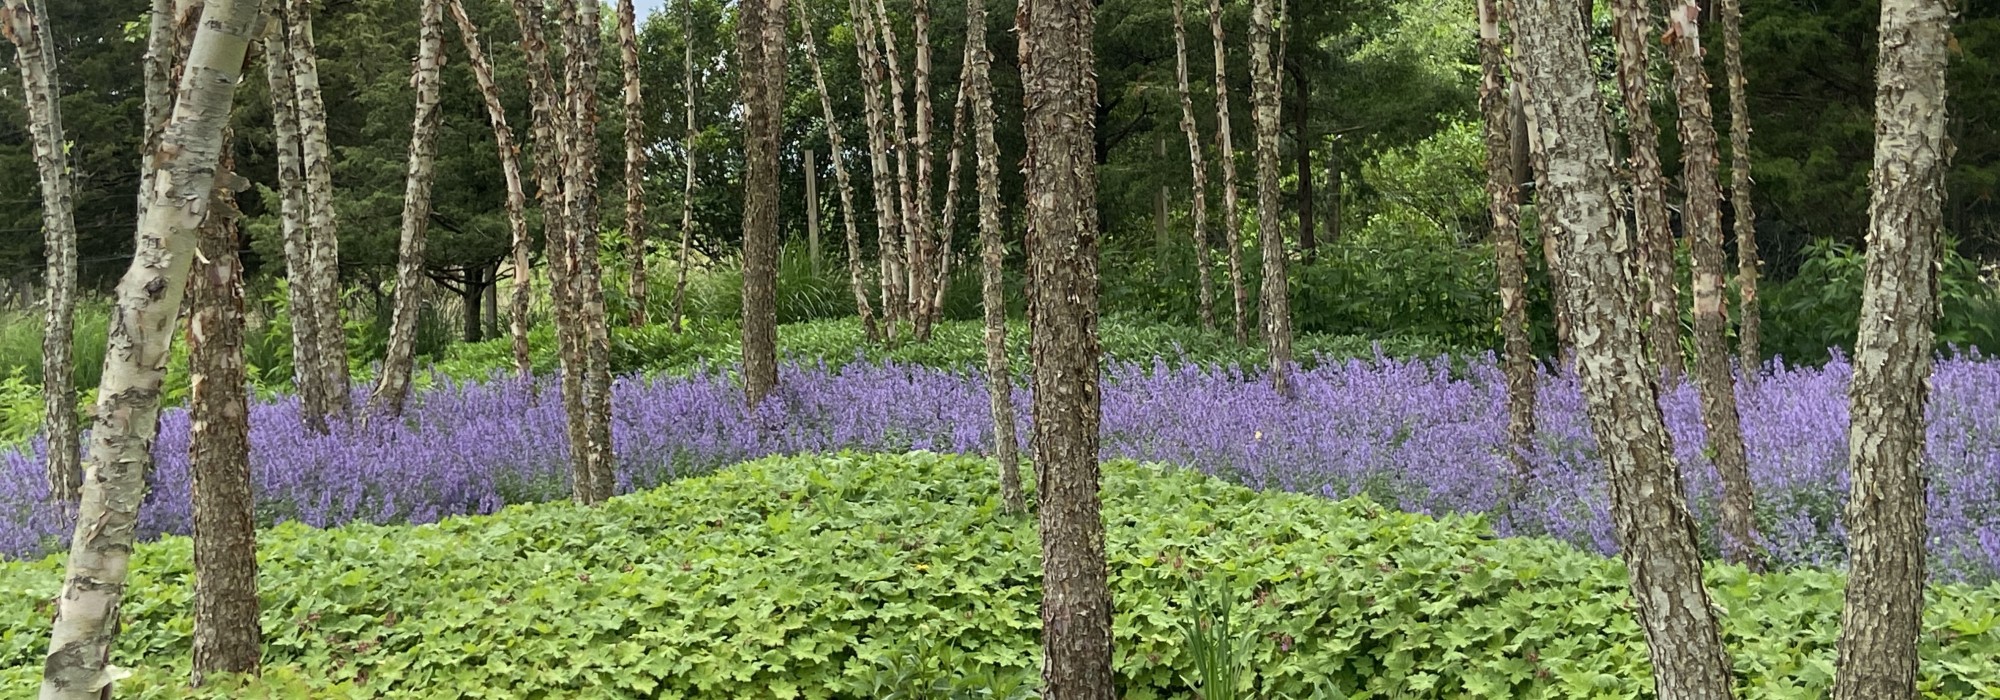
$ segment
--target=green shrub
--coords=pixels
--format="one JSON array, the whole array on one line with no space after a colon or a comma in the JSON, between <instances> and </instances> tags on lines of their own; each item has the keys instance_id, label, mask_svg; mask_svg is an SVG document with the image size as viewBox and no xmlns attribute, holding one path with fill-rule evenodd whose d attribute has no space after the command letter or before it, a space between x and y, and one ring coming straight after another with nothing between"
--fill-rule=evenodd
<instances>
[{"instance_id":1,"label":"green shrub","mask_svg":"<svg viewBox=\"0 0 2000 700\"><path fill-rule=\"evenodd\" d=\"M266 679L248 689L218 688L201 697L879 698L894 688L958 677L1030 685L1038 668L1039 551L1033 518L1003 514L989 462L920 455L772 458L587 508L553 502L419 527L354 526L322 532L287 523L260 540ZM1103 488L1118 684L1128 698L1189 697L1194 658L1181 627L1195 605L1185 591L1194 575L1238 592L1230 613L1253 698L1305 697L1334 686L1356 698L1644 698L1652 686L1621 563L1543 539L1494 539L1479 520L1403 515L1362 500L1336 502L1309 495L1254 492L1184 470L1116 462L1105 467ZM1760 576L1717 565L1709 576L1745 698L1821 698L1829 688L1843 584L1836 574L1808 570ZM135 668L120 697L187 698L191 543L175 538L138 547L114 664ZM2000 690L2000 588L1933 587L1919 681L1928 698L1991 697ZM26 696L37 680L61 558L0 566L0 696Z\"/></svg>"},{"instance_id":2,"label":"green shrub","mask_svg":"<svg viewBox=\"0 0 2000 700\"><path fill-rule=\"evenodd\" d=\"M1791 363L1817 363L1828 359L1828 348L1851 349L1858 331L1858 317L1865 277L1866 254L1860 248L1821 240L1808 247L1797 274L1789 280L1766 283L1760 292L1765 356L1781 356ZM2000 293L1982 278L1978 262L1960 255L1949 241L1943 248L1938 277L1943 312L1935 327L1939 343L1992 353L2000 352Z\"/></svg>"}]
</instances>

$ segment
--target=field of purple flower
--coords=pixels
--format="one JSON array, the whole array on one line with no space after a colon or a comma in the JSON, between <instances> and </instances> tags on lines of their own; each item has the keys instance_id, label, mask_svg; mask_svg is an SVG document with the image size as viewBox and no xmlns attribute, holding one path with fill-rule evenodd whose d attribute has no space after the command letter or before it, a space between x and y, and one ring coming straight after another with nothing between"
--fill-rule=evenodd
<instances>
[{"instance_id":1,"label":"field of purple flower","mask_svg":"<svg viewBox=\"0 0 2000 700\"><path fill-rule=\"evenodd\" d=\"M1487 513L1501 535L1548 535L1608 554L1615 551L1602 468L1596 462L1574 378L1550 376L1540 396L1540 427L1531 482L1509 503L1511 469L1504 457L1504 388L1495 362L1486 358L1468 362L1383 360L1324 365L1299 373L1297 397L1286 401L1245 371L1154 363L1109 368L1103 392L1105 456L1180 464L1253 486L1343 497L1363 493L1402 510L1425 513ZM331 526L352 521L418 523L566 496L565 437L554 383L500 379L484 383L440 384L418 398L406 419L349 426L323 437L302 429L293 401L264 402L253 410L253 467L262 518ZM981 453L990 445L983 381L976 374L917 366L856 364L834 371L808 366L787 367L775 398L749 413L726 375L620 380L614 390L614 435L623 491L767 455L853 450ZM1837 566L1842 559L1847 365L1838 359L1823 368L1772 368L1740 392L1763 529L1775 559L1790 566ZM1984 582L2000 577L2000 362L1957 358L1939 363L1930 420L1932 573L1937 580ZM33 557L59 547L68 530L41 497L39 444L0 453L0 558ZM153 491L142 511L141 539L190 529L187 414L172 410L163 419ZM1691 388L1680 387L1663 398L1694 508L1711 535L1718 482L1703 454L1697 402ZM1025 426L1027 396L1016 393Z\"/></svg>"}]
</instances>

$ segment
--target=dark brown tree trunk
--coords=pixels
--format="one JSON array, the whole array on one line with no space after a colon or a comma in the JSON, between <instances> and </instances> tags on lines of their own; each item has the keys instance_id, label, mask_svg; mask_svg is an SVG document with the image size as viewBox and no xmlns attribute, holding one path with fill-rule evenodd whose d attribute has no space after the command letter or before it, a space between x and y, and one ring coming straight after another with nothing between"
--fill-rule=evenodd
<instances>
[{"instance_id":1,"label":"dark brown tree trunk","mask_svg":"<svg viewBox=\"0 0 2000 700\"><path fill-rule=\"evenodd\" d=\"M1501 322L1504 340L1504 372L1508 389L1508 456L1514 468L1517 485L1529 475L1528 453L1534 438L1537 375L1527 318L1527 264L1525 248L1519 233L1518 179L1509 156L1513 124L1509 110L1507 81L1505 77L1505 41L1501 32L1501 19L1507 12L1502 0L1479 0L1481 77L1480 97L1487 162L1487 189L1502 315Z\"/></svg>"},{"instance_id":2,"label":"dark brown tree trunk","mask_svg":"<svg viewBox=\"0 0 2000 700\"><path fill-rule=\"evenodd\" d=\"M1613 0L1614 34L1618 57L1618 79L1627 119L1628 164L1632 174L1631 198L1637 229L1638 256L1650 311L1649 342L1658 363L1668 379L1678 379L1685 365L1679 339L1680 321L1675 250L1666 203L1666 182L1658 153L1659 129L1653 120L1649 80L1650 55L1648 37L1654 23L1653 4L1647 0Z\"/></svg>"},{"instance_id":3,"label":"dark brown tree trunk","mask_svg":"<svg viewBox=\"0 0 2000 700\"><path fill-rule=\"evenodd\" d=\"M417 97L409 149L391 328L380 380L371 399L372 407L391 416L401 416L408 395L414 361L417 325L422 302L425 238L431 211L430 201L436 156L443 40L443 0L422 0L419 25L420 39L411 82ZM466 312L477 318L476 297ZM468 275L468 289L475 283Z\"/></svg>"},{"instance_id":4,"label":"dark brown tree trunk","mask_svg":"<svg viewBox=\"0 0 2000 700\"><path fill-rule=\"evenodd\" d=\"M1241 220L1235 155L1229 106L1226 37L1223 22L1223 0L1209 0L1209 22L1213 40L1217 121L1218 160L1222 171L1223 226L1227 251L1227 266L1232 290L1234 339L1239 347L1247 344L1248 305L1241 260Z\"/></svg>"},{"instance_id":5,"label":"dark brown tree trunk","mask_svg":"<svg viewBox=\"0 0 2000 700\"><path fill-rule=\"evenodd\" d=\"M1299 223L1299 245L1303 263L1309 266L1315 262L1318 246L1315 209L1316 203L1312 152L1315 139L1311 130L1311 83L1304 67L1293 64L1291 72L1294 79L1295 93L1292 97L1294 113L1296 175L1298 179L1297 208Z\"/></svg>"},{"instance_id":6,"label":"dark brown tree trunk","mask_svg":"<svg viewBox=\"0 0 2000 700\"><path fill-rule=\"evenodd\" d=\"M461 295L461 304L464 308L462 322L461 341L469 343L480 342L483 331L483 303L486 296L485 290L491 283L484 266L467 268L465 286Z\"/></svg>"},{"instance_id":7,"label":"dark brown tree trunk","mask_svg":"<svg viewBox=\"0 0 2000 700\"><path fill-rule=\"evenodd\" d=\"M1926 569L1925 409L1934 351L1933 319L1940 313L1936 264L1940 249L1944 173L1950 153L1946 135L1946 78L1951 10L1948 0L1884 0L1881 10L1874 162L1866 275L1850 391L1849 457L1851 490L1846 522L1849 530L1849 574L1839 642L1834 700L1904 700L1917 698L1918 644L1922 630Z\"/></svg>"},{"instance_id":8,"label":"dark brown tree trunk","mask_svg":"<svg viewBox=\"0 0 2000 700\"><path fill-rule=\"evenodd\" d=\"M1114 696L1112 663L1112 609L1107 583L1104 536L1098 496L1100 433L1096 179L1093 118L1095 94L1093 47L1094 3L1089 0L1024 0L1019 12L1020 56L1026 105L1028 245L1032 275L1033 428L1043 559L1044 698L1051 700L1111 700Z\"/></svg>"},{"instance_id":9,"label":"dark brown tree trunk","mask_svg":"<svg viewBox=\"0 0 2000 700\"><path fill-rule=\"evenodd\" d=\"M631 299L630 322L633 327L644 327L647 323L648 280L647 275L647 228L645 220L644 177L647 160L643 138L645 117L641 84L635 8L632 0L618 0L618 34L622 59L625 162L625 230L627 238L630 281L629 292Z\"/></svg>"},{"instance_id":10,"label":"dark brown tree trunk","mask_svg":"<svg viewBox=\"0 0 2000 700\"><path fill-rule=\"evenodd\" d=\"M1731 114L1731 187L1730 200L1734 216L1734 232L1737 241L1738 267L1737 285L1739 292L1738 349L1742 378L1755 382L1762 362L1758 281L1760 264L1755 233L1755 214L1752 198L1752 168L1750 150L1750 122L1741 46L1741 0L1716 0L1716 11L1722 24L1725 41L1725 65Z\"/></svg>"},{"instance_id":11,"label":"dark brown tree trunk","mask_svg":"<svg viewBox=\"0 0 2000 700\"><path fill-rule=\"evenodd\" d=\"M1631 232L1617 222L1612 157L1585 28L1571 0L1520 0L1514 5L1515 51L1523 69L1518 76L1528 103L1530 126L1540 134L1530 142L1540 149L1537 196L1545 221L1562 228L1548 237L1565 239L1558 261L1573 283L1565 286L1576 326L1575 358L1600 453L1609 468L1613 515L1653 668L1657 696L1679 700L1727 700L1732 697L1733 672L1722 642L1718 617L1704 587L1695 523L1685 505L1681 480L1658 402L1658 372L1646 353L1640 289L1619 252L1630 248Z\"/></svg>"},{"instance_id":12,"label":"dark brown tree trunk","mask_svg":"<svg viewBox=\"0 0 2000 700\"><path fill-rule=\"evenodd\" d=\"M776 269L778 253L778 140L781 136L785 67L785 0L746 0L740 7L736 35L742 102L744 106L746 171L743 228L744 266L743 315L742 321L743 373L747 404L755 406L776 387L777 378L776 351Z\"/></svg>"},{"instance_id":13,"label":"dark brown tree trunk","mask_svg":"<svg viewBox=\"0 0 2000 700\"><path fill-rule=\"evenodd\" d=\"M81 486L80 443L75 397L73 343L77 285L76 229L74 224L73 177L67 161L60 108L61 96L53 73L54 43L43 21L47 15L44 0L8 0L4 3L5 19L0 28L16 46L15 60L23 81L23 98L29 117L35 159L39 175L45 252L45 313L42 386L45 399L44 426L47 482L52 500L62 503L75 503Z\"/></svg>"},{"instance_id":14,"label":"dark brown tree trunk","mask_svg":"<svg viewBox=\"0 0 2000 700\"><path fill-rule=\"evenodd\" d=\"M199 230L199 258L188 283L191 312L189 324L191 454L193 497L195 586L194 591L193 684L202 685L208 675L218 673L250 674L259 671L261 637L256 577L254 506L249 459L247 373L243 352L245 329L242 267L238 259L237 219L234 166L226 144L209 210Z\"/></svg>"},{"instance_id":15,"label":"dark brown tree trunk","mask_svg":"<svg viewBox=\"0 0 2000 700\"><path fill-rule=\"evenodd\" d=\"M1285 238L1280 220L1278 150L1280 97L1278 93L1278 76L1273 54L1273 0L1254 0L1252 5L1250 45L1253 80L1253 111L1257 141L1259 239L1263 264L1260 304L1273 387L1279 394L1289 396L1291 392L1289 373L1293 357Z\"/></svg>"},{"instance_id":16,"label":"dark brown tree trunk","mask_svg":"<svg viewBox=\"0 0 2000 700\"><path fill-rule=\"evenodd\" d=\"M1007 315L1004 286L1005 241L1000 215L1002 207L999 190L1000 154L995 133L997 118L993 104L985 0L967 0L966 86L975 134L982 269L982 297L985 325L986 373L993 424L994 456L998 468L1003 506L1011 513L1026 513L1026 503L1022 487L1013 401L1011 372L1006 349Z\"/></svg>"}]
</instances>

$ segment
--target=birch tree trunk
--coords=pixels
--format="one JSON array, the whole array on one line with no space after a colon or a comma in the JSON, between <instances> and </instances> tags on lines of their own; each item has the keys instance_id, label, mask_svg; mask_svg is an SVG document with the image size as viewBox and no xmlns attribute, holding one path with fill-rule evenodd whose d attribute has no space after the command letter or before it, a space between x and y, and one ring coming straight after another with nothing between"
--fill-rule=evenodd
<instances>
[{"instance_id":1,"label":"birch tree trunk","mask_svg":"<svg viewBox=\"0 0 2000 700\"><path fill-rule=\"evenodd\" d=\"M443 0L422 0L420 7L418 54L411 79L416 98L407 167L392 322L380 379L371 401L373 410L400 417L407 399L414 359L417 318L421 309L426 232L430 214L439 114L440 69L443 59Z\"/></svg>"},{"instance_id":2,"label":"birch tree trunk","mask_svg":"<svg viewBox=\"0 0 2000 700\"><path fill-rule=\"evenodd\" d=\"M1725 700L1732 697L1733 674L1716 614L1705 591L1695 525L1686 507L1679 472L1658 404L1658 375L1645 350L1640 286L1630 275L1619 252L1631 249L1631 232L1617 222L1608 134L1581 19L1572 0L1518 0L1514 6L1515 52L1524 70L1518 74L1528 104L1530 128L1540 133L1530 141L1540 150L1537 195L1546 222L1560 229L1549 233L1566 239L1560 262L1569 279L1565 289L1574 315L1577 364L1599 450L1610 471L1613 517L1630 574L1638 619L1645 632L1658 698L1678 700Z\"/></svg>"},{"instance_id":3,"label":"birch tree trunk","mask_svg":"<svg viewBox=\"0 0 2000 700\"><path fill-rule=\"evenodd\" d=\"M87 700L109 695L115 671L108 666L124 589L157 423L164 370L196 243L195 231L207 211L235 87L239 84L246 51L259 29L261 3L256 0L209 0L181 82L181 94L159 148L152 153L148 166L160 169L145 218L139 222L134 261L117 288L89 458L63 588L58 595L40 697L44 700Z\"/></svg>"},{"instance_id":4,"label":"birch tree trunk","mask_svg":"<svg viewBox=\"0 0 2000 700\"><path fill-rule=\"evenodd\" d=\"M938 245L928 287L930 296L927 305L933 324L942 322L942 313L948 291L953 252L953 243L961 182L960 177L963 161L962 154L966 132L965 118L967 98L965 71L962 66L959 91L954 103L952 136L950 140L945 192L940 223L936 237Z\"/></svg>"},{"instance_id":5,"label":"birch tree trunk","mask_svg":"<svg viewBox=\"0 0 2000 700\"><path fill-rule=\"evenodd\" d=\"M1044 697L1050 700L1111 700L1114 696L1112 664L1112 607L1107 585L1104 532L1098 497L1100 424L1096 179L1094 148L1094 3L1090 0L1024 0L1019 13L1020 55L1025 102L1027 216L1031 279L1033 390L1033 429L1043 560Z\"/></svg>"},{"instance_id":6,"label":"birch tree trunk","mask_svg":"<svg viewBox=\"0 0 2000 700\"><path fill-rule=\"evenodd\" d=\"M1223 25L1223 0L1210 0L1209 22L1214 41L1218 158L1222 172L1222 189L1225 241L1227 248L1227 264L1233 299L1233 331L1238 347L1247 345L1247 292L1243 277L1241 254L1241 215L1239 210L1236 166L1229 106L1226 37Z\"/></svg>"},{"instance_id":7,"label":"birch tree trunk","mask_svg":"<svg viewBox=\"0 0 2000 700\"><path fill-rule=\"evenodd\" d=\"M937 260L938 238L950 233L934 230L933 198L934 194L932 132L935 120L931 94L931 75L932 71L929 0L911 0L914 31L914 141L910 148L914 150L916 226L912 229L915 241L911 258L919 262L912 266L912 302L915 312L914 334L918 342L929 342L935 311L931 303Z\"/></svg>"},{"instance_id":8,"label":"birch tree trunk","mask_svg":"<svg viewBox=\"0 0 2000 700\"><path fill-rule=\"evenodd\" d=\"M1694 0L1689 0L1669 11L1672 59L1679 105L1685 203L1683 217L1692 259L1697 388L1701 400L1708 452L1720 474L1724 492L1721 507L1722 552L1729 561L1762 571L1765 557L1755 524L1754 488L1750 478L1730 362L1724 292L1725 261L1722 242L1716 136L1709 99Z\"/></svg>"},{"instance_id":9,"label":"birch tree trunk","mask_svg":"<svg viewBox=\"0 0 2000 700\"><path fill-rule=\"evenodd\" d=\"M875 204L881 281L882 316L886 324L884 338L892 342L897 334L898 320L904 318L902 311L903 277L899 240L902 227L900 202L895 192L895 179L890 163L891 138L885 123L882 82L886 77L887 69L877 51L876 24L867 0L850 0L850 12L853 19L863 92L864 114L869 137L873 195Z\"/></svg>"},{"instance_id":10,"label":"birch tree trunk","mask_svg":"<svg viewBox=\"0 0 2000 700\"><path fill-rule=\"evenodd\" d=\"M178 44L180 19L175 0L151 0L149 7L147 49L141 61L144 80L141 153L152 153L158 146L172 109L172 96L178 76L174 69L180 53ZM135 218L143 219L153 188L153 172L142 162Z\"/></svg>"},{"instance_id":11,"label":"birch tree trunk","mask_svg":"<svg viewBox=\"0 0 2000 700\"><path fill-rule=\"evenodd\" d=\"M1002 206L999 190L1000 154L995 133L997 118L993 104L990 74L990 52L987 42L987 14L984 0L967 0L967 20L965 85L975 137L982 275L982 297L987 380L993 425L994 457L998 468L1003 507L1012 514L1027 512L1021 481L1018 439L1012 396L1013 385L1006 347L1007 315L1004 285L1005 241L1000 215Z\"/></svg>"},{"instance_id":12,"label":"birch tree trunk","mask_svg":"<svg viewBox=\"0 0 2000 700\"><path fill-rule=\"evenodd\" d=\"M40 0L5 0L0 9L6 14L0 28L16 47L15 61L20 73L40 184L45 258L45 316L42 349L42 388L45 399L46 475L51 500L61 503L75 503L81 484L79 431L75 395L73 346L77 283L76 229L74 224L73 177L68 166L60 106L61 96L53 72L53 41L44 25L45 3Z\"/></svg>"},{"instance_id":13,"label":"birch tree trunk","mask_svg":"<svg viewBox=\"0 0 2000 700\"><path fill-rule=\"evenodd\" d=\"M562 187L570 300L575 306L582 414L574 419L580 441L572 444L571 456L574 472L588 475L583 503L598 504L612 496L614 485L611 444L608 318L602 281L596 189L598 160L598 60L601 38L598 3L594 0L564 0L563 13L565 109L557 123L564 148Z\"/></svg>"},{"instance_id":14,"label":"birch tree trunk","mask_svg":"<svg viewBox=\"0 0 2000 700\"><path fill-rule=\"evenodd\" d=\"M1671 380L1681 376L1685 364L1679 339L1680 323L1675 248L1666 201L1666 182L1658 152L1659 130L1653 119L1649 81L1650 56L1647 39L1653 27L1653 3L1648 0L1613 0L1613 34L1618 58L1617 76L1627 118L1628 165L1632 176L1631 196L1638 233L1638 252L1650 310L1649 343L1662 372Z\"/></svg>"},{"instance_id":15,"label":"birch tree trunk","mask_svg":"<svg viewBox=\"0 0 2000 700\"><path fill-rule=\"evenodd\" d=\"M1944 173L1952 151L1945 135L1950 4L1947 0L1884 0L1881 11L1875 139L1866 274L1850 392L1849 456L1851 491L1846 520L1849 530L1849 574L1839 642L1834 700L1900 700L1917 698L1918 645L1922 629L1926 571L1925 410L1934 353L1933 321L1940 312L1936 263L1940 250Z\"/></svg>"},{"instance_id":16,"label":"birch tree trunk","mask_svg":"<svg viewBox=\"0 0 2000 700\"><path fill-rule=\"evenodd\" d=\"M685 23L683 36L684 50L684 86L686 123L683 150L685 171L676 273L676 281L671 311L670 328L675 333L682 331L691 239L693 228L693 199L696 171L696 148L698 143L695 116L697 98L694 79L693 22L692 3L683 3Z\"/></svg>"},{"instance_id":17,"label":"birch tree trunk","mask_svg":"<svg viewBox=\"0 0 2000 700\"><path fill-rule=\"evenodd\" d=\"M623 75L624 142L625 146L625 220L630 272L631 324L634 328L647 325L648 282L647 277L647 238L644 197L644 173L647 163L643 140L644 108L641 87L635 9L632 0L619 0L617 7Z\"/></svg>"},{"instance_id":18,"label":"birch tree trunk","mask_svg":"<svg viewBox=\"0 0 2000 700\"><path fill-rule=\"evenodd\" d=\"M915 300L922 292L916 281L922 274L924 263L924 246L919 242L924 230L913 173L909 119L905 107L906 101L901 70L901 60L893 20L882 0L873 0L877 33L883 52L880 57L890 89L893 132L888 142L894 150L896 173L895 181L899 197L902 244L902 269L896 281L901 291L898 298L899 316L917 324L917 311Z\"/></svg>"},{"instance_id":19,"label":"birch tree trunk","mask_svg":"<svg viewBox=\"0 0 2000 700\"><path fill-rule=\"evenodd\" d=\"M306 221L308 206L306 197L298 107L287 27L292 23L288 5L280 0L269 8L279 28L264 37L264 55L270 104L273 115L273 137L276 157L281 226L287 280L288 305L291 312L291 335L295 385L300 392L303 418L308 428L323 435L329 431L324 411L332 391L321 354L325 347L319 336L320 326L314 311L313 251L311 231Z\"/></svg>"},{"instance_id":20,"label":"birch tree trunk","mask_svg":"<svg viewBox=\"0 0 2000 700\"><path fill-rule=\"evenodd\" d=\"M1260 305L1273 387L1281 395L1290 396L1289 374L1292 361L1292 332L1290 322L1285 237L1281 227L1278 176L1279 102L1277 69L1273 61L1273 0L1254 0L1252 4L1250 47L1253 78L1253 109L1257 146L1259 239L1263 265Z\"/></svg>"},{"instance_id":21,"label":"birch tree trunk","mask_svg":"<svg viewBox=\"0 0 2000 700\"><path fill-rule=\"evenodd\" d=\"M779 188L778 140L781 136L785 67L785 0L746 0L740 10L736 35L745 125L745 153L746 163L744 211L743 372L747 404L754 407L775 388L777 380L776 353L776 268L779 237L777 215Z\"/></svg>"},{"instance_id":22,"label":"birch tree trunk","mask_svg":"<svg viewBox=\"0 0 2000 700\"><path fill-rule=\"evenodd\" d=\"M254 504L249 456L247 374L243 351L245 333L243 273L238 256L238 211L235 204L235 186L248 184L234 174L234 164L225 134L222 160L205 219L199 227L198 257L189 284L191 314L188 334L190 365L190 459L193 475L194 558L193 683L199 687L213 673L255 674L259 668L262 644L256 578Z\"/></svg>"},{"instance_id":23,"label":"birch tree trunk","mask_svg":"<svg viewBox=\"0 0 2000 700\"><path fill-rule=\"evenodd\" d=\"M315 357L325 395L318 397L319 405L307 407L309 419L347 416L351 407L351 388L339 276L338 225L333 203L332 154L328 138L326 114L318 75L311 0L278 0L287 4L289 22L286 27L300 133L309 247L307 284L310 303L303 314L295 313L294 323L309 322L316 324L315 335L321 346Z\"/></svg>"},{"instance_id":24,"label":"birch tree trunk","mask_svg":"<svg viewBox=\"0 0 2000 700\"><path fill-rule=\"evenodd\" d=\"M1501 18L1508 13L1502 0L1479 0L1481 79L1480 95L1487 163L1487 190L1502 316L1501 320L1504 342L1504 372L1508 389L1508 458L1514 469L1517 486L1530 474L1527 456L1534 439L1537 375L1527 318L1527 258L1519 230L1519 179L1510 156L1513 122L1509 109L1508 84L1505 75L1505 42L1501 32Z\"/></svg>"},{"instance_id":25,"label":"birch tree trunk","mask_svg":"<svg viewBox=\"0 0 2000 700\"><path fill-rule=\"evenodd\" d=\"M802 33L802 43L820 99L829 145L829 159L835 174L845 230L850 288L854 297L857 311L867 339L871 342L880 342L880 333L868 295L862 260L851 179L845 165L845 148L817 50L815 34L807 3L798 1L795 5Z\"/></svg>"},{"instance_id":26,"label":"birch tree trunk","mask_svg":"<svg viewBox=\"0 0 2000 700\"><path fill-rule=\"evenodd\" d=\"M1192 175L1192 238L1197 276L1198 319L1203 329L1215 330L1213 283L1211 277L1207 223L1207 170L1194 109L1189 77L1185 14L1186 0L1175 0L1174 13L1177 69L1176 76L1182 111L1180 124L1188 142Z\"/></svg>"},{"instance_id":27,"label":"birch tree trunk","mask_svg":"<svg viewBox=\"0 0 2000 700\"><path fill-rule=\"evenodd\" d=\"M532 240L526 217L526 198L521 174L520 151L509 123L491 62L480 43L478 31L459 0L450 0L448 9L458 29L492 126L504 182L507 188L506 211L511 237L511 255L515 279L510 300L510 333L517 372L523 380L533 376L528 339L532 275L530 256Z\"/></svg>"},{"instance_id":28,"label":"birch tree trunk","mask_svg":"<svg viewBox=\"0 0 2000 700\"><path fill-rule=\"evenodd\" d=\"M1755 213L1752 198L1752 167L1750 149L1750 121L1741 45L1741 0L1717 0L1715 7L1724 33L1726 74L1730 107L1731 183L1730 201L1734 215L1734 232L1737 243L1738 268L1737 283L1739 294L1738 343L1739 363L1745 381L1756 381L1762 360L1758 283L1760 263L1755 232Z\"/></svg>"}]
</instances>

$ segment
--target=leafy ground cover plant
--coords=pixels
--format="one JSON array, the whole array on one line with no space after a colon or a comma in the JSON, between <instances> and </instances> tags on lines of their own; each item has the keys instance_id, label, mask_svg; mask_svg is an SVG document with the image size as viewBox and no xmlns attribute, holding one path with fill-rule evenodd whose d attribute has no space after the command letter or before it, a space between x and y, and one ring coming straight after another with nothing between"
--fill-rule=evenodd
<instances>
[{"instance_id":1,"label":"leafy ground cover plant","mask_svg":"<svg viewBox=\"0 0 2000 700\"><path fill-rule=\"evenodd\" d=\"M1516 489L1505 453L1504 381L1490 358L1468 362L1381 360L1326 363L1298 373L1296 399L1284 400L1244 371L1169 364L1111 366L1104 387L1104 456L1183 465L1256 488L1343 498L1362 493L1399 510L1429 514L1487 513L1501 535L1549 535L1601 553L1615 552L1602 466L1596 460L1574 377L1549 377L1542 390L1532 478ZM264 522L296 520L322 528L350 522L415 523L566 496L565 436L556 386L507 378L481 383L443 381L416 397L403 421L376 420L321 436L302 429L295 399L279 397L257 403L252 418L253 471ZM751 413L731 378L718 370L686 376L624 377L614 385L614 440L621 493L769 455L856 450L985 454L991 447L986 390L978 372L852 362L838 370L794 365L784 368L779 391ZM1834 567L1844 558L1846 363L1837 361L1822 368L1772 367L1740 397L1765 543L1782 566ZM1930 412L1931 568L1936 580L1986 582L2000 569L2000 362L1958 357L1939 364ZM0 451L0 558L30 557L58 549L69 529L42 497L38 445ZM186 414L172 410L163 417L151 494L141 513L142 537L187 533L190 520ZM1702 453L1698 401L1683 387L1663 397L1697 519L1713 534L1720 481ZM1015 396L1025 436L1029 399L1024 389Z\"/></svg>"},{"instance_id":2,"label":"leafy ground cover plant","mask_svg":"<svg viewBox=\"0 0 2000 700\"><path fill-rule=\"evenodd\" d=\"M841 456L769 459L614 500L595 510L549 502L419 527L356 525L330 531L283 525L261 540L267 679L247 689L222 686L205 697L562 698L876 698L883 689L922 687L898 679L983 678L1017 689L1036 677L1039 582L1033 518L1003 514L986 461L937 455ZM1304 494L1261 493L1181 469L1116 462L1103 478L1120 689L1130 698L1189 698L1194 659L1180 625L1195 605L1185 586L1194 574L1239 592L1231 612L1249 698L1307 697L1331 683L1359 698L1646 698L1652 688L1619 563L1545 538L1496 539L1479 519L1401 514L1362 498L1335 501ZM1830 681L1841 580L1813 570L1754 577L1732 566L1710 574L1747 698L1822 696ZM136 698L187 698L189 541L173 538L141 546L115 664L135 669L120 694ZM2000 692L1999 588L1934 587L1921 680L1928 698L1990 697ZM47 600L58 584L59 558L0 566L0 695L22 695L37 676Z\"/></svg>"}]
</instances>

